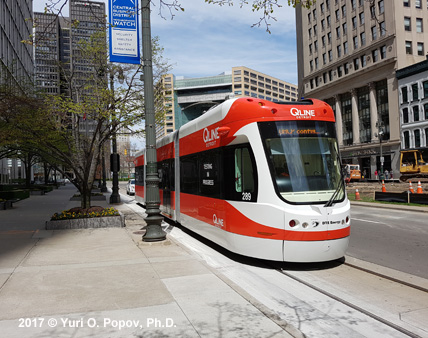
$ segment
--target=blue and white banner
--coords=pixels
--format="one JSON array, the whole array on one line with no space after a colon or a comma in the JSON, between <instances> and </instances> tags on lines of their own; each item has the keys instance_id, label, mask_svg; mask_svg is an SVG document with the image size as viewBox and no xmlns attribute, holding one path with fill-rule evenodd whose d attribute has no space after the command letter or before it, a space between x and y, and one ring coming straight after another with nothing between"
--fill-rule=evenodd
<instances>
[{"instance_id":1,"label":"blue and white banner","mask_svg":"<svg viewBox=\"0 0 428 338\"><path fill-rule=\"evenodd\" d=\"M110 61L113 62L140 64L139 28L138 11L138 0L109 0L109 41Z\"/></svg>"}]
</instances>

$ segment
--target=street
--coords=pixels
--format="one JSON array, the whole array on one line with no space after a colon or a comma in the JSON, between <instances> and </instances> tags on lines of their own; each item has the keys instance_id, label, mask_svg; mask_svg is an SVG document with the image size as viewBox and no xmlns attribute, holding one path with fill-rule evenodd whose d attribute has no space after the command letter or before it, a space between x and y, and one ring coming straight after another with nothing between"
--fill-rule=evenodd
<instances>
[{"instance_id":1,"label":"street","mask_svg":"<svg viewBox=\"0 0 428 338\"><path fill-rule=\"evenodd\" d=\"M358 206L351 206L351 232L350 243L347 254L353 257L421 277L428 278L428 272L426 258L428 255L428 232L427 215L426 213Z\"/></svg>"}]
</instances>

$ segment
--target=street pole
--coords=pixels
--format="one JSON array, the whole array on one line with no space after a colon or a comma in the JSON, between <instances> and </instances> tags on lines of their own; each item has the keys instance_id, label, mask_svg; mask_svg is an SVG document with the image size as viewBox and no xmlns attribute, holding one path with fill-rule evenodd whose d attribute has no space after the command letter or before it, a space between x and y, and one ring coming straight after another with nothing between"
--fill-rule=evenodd
<instances>
[{"instance_id":1,"label":"street pole","mask_svg":"<svg viewBox=\"0 0 428 338\"><path fill-rule=\"evenodd\" d=\"M116 132L114 131L112 135L112 153L110 159L111 163L112 179L112 193L109 202L112 204L117 204L121 202L119 191L118 170L119 172L119 156L117 153L117 147ZM115 114L114 91L114 71L112 68L110 75L110 88L112 92L113 101L113 105L112 109L113 111L112 116L115 120Z\"/></svg>"},{"instance_id":2,"label":"street pole","mask_svg":"<svg viewBox=\"0 0 428 338\"><path fill-rule=\"evenodd\" d=\"M163 218L160 213L159 177L157 170L155 122L154 96L153 81L152 56L150 17L150 0L142 0L141 10L142 26L143 62L144 86L145 125L146 137L146 156L147 160L146 171L146 212L148 216L145 219L147 225L146 232L143 237L143 241L150 242L166 240L166 235L161 226Z\"/></svg>"}]
</instances>

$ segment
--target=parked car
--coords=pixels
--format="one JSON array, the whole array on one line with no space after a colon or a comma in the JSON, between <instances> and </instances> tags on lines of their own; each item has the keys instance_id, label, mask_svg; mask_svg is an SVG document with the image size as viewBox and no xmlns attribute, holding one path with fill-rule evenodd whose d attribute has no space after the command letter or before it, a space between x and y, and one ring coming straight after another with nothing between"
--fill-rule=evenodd
<instances>
[{"instance_id":1,"label":"parked car","mask_svg":"<svg viewBox=\"0 0 428 338\"><path fill-rule=\"evenodd\" d=\"M129 180L126 186L126 193L129 195L135 195L135 179L130 179L132 180Z\"/></svg>"}]
</instances>

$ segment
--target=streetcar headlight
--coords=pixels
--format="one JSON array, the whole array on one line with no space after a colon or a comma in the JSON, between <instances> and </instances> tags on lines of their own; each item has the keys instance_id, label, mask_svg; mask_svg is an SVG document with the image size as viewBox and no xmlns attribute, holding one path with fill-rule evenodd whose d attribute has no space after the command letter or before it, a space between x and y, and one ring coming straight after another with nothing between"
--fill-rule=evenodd
<instances>
[{"instance_id":1,"label":"streetcar headlight","mask_svg":"<svg viewBox=\"0 0 428 338\"><path fill-rule=\"evenodd\" d=\"M309 224L307 222L303 222L305 223L302 223L302 227L305 228L307 228Z\"/></svg>"}]
</instances>

